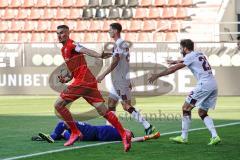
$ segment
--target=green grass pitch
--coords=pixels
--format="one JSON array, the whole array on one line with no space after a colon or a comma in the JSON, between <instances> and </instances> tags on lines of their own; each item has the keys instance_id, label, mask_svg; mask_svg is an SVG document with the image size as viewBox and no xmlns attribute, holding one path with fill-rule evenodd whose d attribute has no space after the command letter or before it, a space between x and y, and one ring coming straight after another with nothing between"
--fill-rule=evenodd
<instances>
[{"instance_id":1,"label":"green grass pitch","mask_svg":"<svg viewBox=\"0 0 240 160\"><path fill-rule=\"evenodd\" d=\"M124 153L123 148L121 143L115 143L76 149L54 153L48 153L38 156L33 156L20 159L35 160L85 160L140 160L144 159L151 160L199 160L240 159L240 152L239 148L240 144L239 137L240 129L240 125L236 125L217 128L218 133L222 139L222 143L216 146L207 146L210 136L208 130L204 130L194 131L189 133L189 139L190 143L186 145L174 144L168 141L169 137L179 135L177 134L165 135L156 140L133 143L132 148L128 153ZM61 149L72 148L63 146L64 140L51 144L44 142L32 142L30 139L32 135L36 135L39 131L48 133L52 130L58 120L55 116L53 106L56 96L0 96L0 160L7 159L15 159L11 157L18 157L24 155L28 155ZM142 98L137 98L136 106L141 112L161 133L166 133L181 130L181 106L185 98L184 96L158 96L160 97ZM235 122L240 122L240 97L219 97L216 109L210 110L209 115L214 119L215 125L227 124ZM117 114L125 128L129 128L138 136L144 135L144 131L143 127L132 119L118 105ZM90 110L92 108L83 100L78 100L71 108L73 112L81 112ZM205 126L198 116L196 109L193 112L193 120L190 128L200 128ZM96 144L101 142L76 142L74 147ZM94 124L103 124L106 122L101 118L97 118L87 122Z\"/></svg>"}]
</instances>

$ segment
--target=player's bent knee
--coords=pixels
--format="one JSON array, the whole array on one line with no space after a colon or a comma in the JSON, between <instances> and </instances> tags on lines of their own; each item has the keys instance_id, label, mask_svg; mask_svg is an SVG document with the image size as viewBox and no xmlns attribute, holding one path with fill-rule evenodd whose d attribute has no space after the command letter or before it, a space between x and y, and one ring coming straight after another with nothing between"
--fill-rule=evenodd
<instances>
[{"instance_id":1,"label":"player's bent knee","mask_svg":"<svg viewBox=\"0 0 240 160\"><path fill-rule=\"evenodd\" d=\"M204 118L208 116L207 111L199 109L198 112L199 116L203 121L204 119Z\"/></svg>"},{"instance_id":2,"label":"player's bent knee","mask_svg":"<svg viewBox=\"0 0 240 160\"><path fill-rule=\"evenodd\" d=\"M183 116L191 116L191 111L185 110L183 110Z\"/></svg>"}]
</instances>

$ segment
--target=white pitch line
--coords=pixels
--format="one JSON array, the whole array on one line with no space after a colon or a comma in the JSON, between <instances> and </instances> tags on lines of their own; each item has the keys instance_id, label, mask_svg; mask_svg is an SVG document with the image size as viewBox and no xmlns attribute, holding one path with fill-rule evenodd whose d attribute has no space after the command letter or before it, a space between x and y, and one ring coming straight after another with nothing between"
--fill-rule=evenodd
<instances>
[{"instance_id":1,"label":"white pitch line","mask_svg":"<svg viewBox=\"0 0 240 160\"><path fill-rule=\"evenodd\" d=\"M32 157L37 156L53 153L61 152L64 151L73 150L77 149L84 148L92 147L106 144L118 143L121 141L112 141L110 142L104 142L92 144L90 144L82 146L78 146L66 148L64 148L53 150L42 152L31 154L24 155L20 156L13 157L2 159L0 159L1 160L14 160L19 159ZM229 126L238 125L240 124L240 122L232 122L234 123L229 123L220 125L216 125L215 128L217 128ZM181 133L181 131L172 131L174 132L161 133L161 136L169 135L179 133ZM207 129L205 128L196 128L194 129L190 129L189 132L201 130Z\"/></svg>"}]
</instances>

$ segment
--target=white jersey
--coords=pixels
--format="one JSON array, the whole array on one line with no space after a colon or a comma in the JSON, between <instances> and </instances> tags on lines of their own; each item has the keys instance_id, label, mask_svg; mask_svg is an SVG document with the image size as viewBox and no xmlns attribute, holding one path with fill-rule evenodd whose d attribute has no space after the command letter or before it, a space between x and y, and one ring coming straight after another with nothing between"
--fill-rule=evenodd
<instances>
[{"instance_id":1,"label":"white jersey","mask_svg":"<svg viewBox=\"0 0 240 160\"><path fill-rule=\"evenodd\" d=\"M183 59L183 63L190 69L194 76L197 80L197 85L203 88L212 90L213 89L217 89L217 86L216 81L212 73L211 67L208 62L204 54L199 52L195 52L193 51L189 53L185 55L185 56Z\"/></svg>"},{"instance_id":2,"label":"white jersey","mask_svg":"<svg viewBox=\"0 0 240 160\"><path fill-rule=\"evenodd\" d=\"M129 53L129 49L127 45L125 44L123 39L119 38L115 43L115 45L113 49L113 56L118 56L119 54L120 60L117 65L112 72L112 78L113 84L117 84L121 86L126 86L127 88L130 84L129 71L129 60L130 56Z\"/></svg>"}]
</instances>

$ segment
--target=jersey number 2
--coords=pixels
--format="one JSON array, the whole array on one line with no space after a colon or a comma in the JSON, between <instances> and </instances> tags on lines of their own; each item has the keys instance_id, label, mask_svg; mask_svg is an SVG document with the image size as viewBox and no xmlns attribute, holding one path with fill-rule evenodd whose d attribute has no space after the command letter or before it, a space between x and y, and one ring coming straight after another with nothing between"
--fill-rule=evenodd
<instances>
[{"instance_id":1,"label":"jersey number 2","mask_svg":"<svg viewBox=\"0 0 240 160\"><path fill-rule=\"evenodd\" d=\"M199 57L199 61L203 61L202 66L205 72L206 71L211 70L211 67L207 60L205 56L201 57Z\"/></svg>"}]
</instances>

